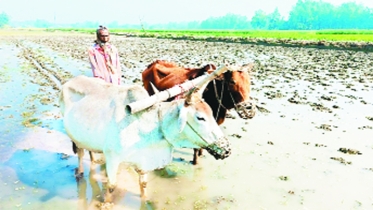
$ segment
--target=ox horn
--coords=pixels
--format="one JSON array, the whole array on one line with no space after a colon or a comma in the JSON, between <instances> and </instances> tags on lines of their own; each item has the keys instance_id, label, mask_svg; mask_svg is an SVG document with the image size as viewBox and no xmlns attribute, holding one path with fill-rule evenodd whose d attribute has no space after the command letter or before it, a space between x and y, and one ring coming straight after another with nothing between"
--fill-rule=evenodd
<instances>
[{"instance_id":1,"label":"ox horn","mask_svg":"<svg viewBox=\"0 0 373 210\"><path fill-rule=\"evenodd\" d=\"M199 99L201 99L203 92L208 84L209 83L207 83L200 85L197 89L197 87L192 88L194 89L189 90L187 94L186 95L186 104L192 104L193 102L198 100ZM197 100L195 97L199 97L198 98Z\"/></svg>"},{"instance_id":2,"label":"ox horn","mask_svg":"<svg viewBox=\"0 0 373 210\"><path fill-rule=\"evenodd\" d=\"M151 81L150 84L152 88L154 93L159 93L159 91L154 85Z\"/></svg>"},{"instance_id":3,"label":"ox horn","mask_svg":"<svg viewBox=\"0 0 373 210\"><path fill-rule=\"evenodd\" d=\"M198 91L200 94L204 89L203 85L207 85L208 82L212 80L219 75L227 71L229 69L224 65L222 65L222 66L218 68L210 74L206 74L189 81L187 81L181 84L157 93L145 99L133 102L127 105L126 108L132 114L145 109L159 102L167 100L167 99L175 96L185 92L185 90L189 90L194 87L193 92Z\"/></svg>"}]
</instances>

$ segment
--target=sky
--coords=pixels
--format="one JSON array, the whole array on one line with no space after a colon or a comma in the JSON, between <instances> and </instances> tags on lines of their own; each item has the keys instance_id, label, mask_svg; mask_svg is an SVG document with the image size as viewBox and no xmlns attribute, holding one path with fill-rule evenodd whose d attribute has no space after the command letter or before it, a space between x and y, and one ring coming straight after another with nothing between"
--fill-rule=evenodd
<instances>
[{"instance_id":1,"label":"sky","mask_svg":"<svg viewBox=\"0 0 373 210\"><path fill-rule=\"evenodd\" d=\"M12 21L20 21L42 19L55 23L72 23L88 21L98 22L101 24L108 24L109 22L116 21L120 24L138 24L142 21L150 24L174 22L197 21L204 20L210 17L218 17L230 13L247 16L250 20L256 10L262 10L268 14L274 11L277 6L283 17L287 17L292 7L296 4L297 0L131 0L32 0L0 0L0 13L4 12L9 15ZM335 5L339 5L345 2L355 2L373 8L373 0L323 0L323 2L329 2Z\"/></svg>"}]
</instances>

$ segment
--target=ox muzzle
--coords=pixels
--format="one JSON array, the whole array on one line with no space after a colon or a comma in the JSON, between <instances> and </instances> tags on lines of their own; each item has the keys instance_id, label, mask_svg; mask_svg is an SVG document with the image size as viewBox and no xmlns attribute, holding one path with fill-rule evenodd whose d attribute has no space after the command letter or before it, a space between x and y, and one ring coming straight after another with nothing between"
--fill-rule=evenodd
<instances>
[{"instance_id":1,"label":"ox muzzle","mask_svg":"<svg viewBox=\"0 0 373 210\"><path fill-rule=\"evenodd\" d=\"M221 138L212 144L211 144L203 149L205 149L213 156L218 160L219 159L224 159L228 157L231 153L230 143L227 138L223 137L224 138Z\"/></svg>"},{"instance_id":2,"label":"ox muzzle","mask_svg":"<svg viewBox=\"0 0 373 210\"><path fill-rule=\"evenodd\" d=\"M236 104L235 109L235 110L242 119L252 119L255 115L257 110L256 107L255 103L254 103L250 101L246 102L242 102L238 104Z\"/></svg>"}]
</instances>

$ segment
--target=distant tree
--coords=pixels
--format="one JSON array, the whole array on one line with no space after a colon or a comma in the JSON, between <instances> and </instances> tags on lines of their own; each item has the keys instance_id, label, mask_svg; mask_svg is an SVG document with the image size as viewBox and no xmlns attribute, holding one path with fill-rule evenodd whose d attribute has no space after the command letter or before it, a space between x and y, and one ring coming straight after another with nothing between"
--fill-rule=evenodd
<instances>
[{"instance_id":1,"label":"distant tree","mask_svg":"<svg viewBox=\"0 0 373 210\"><path fill-rule=\"evenodd\" d=\"M373 10L360 4L353 2L344 3L339 6L335 6L329 3L321 1L311 0L298 0L296 4L292 9L289 14L289 18L286 22L286 29L307 30L332 29L373 29Z\"/></svg>"},{"instance_id":2,"label":"distant tree","mask_svg":"<svg viewBox=\"0 0 373 210\"><path fill-rule=\"evenodd\" d=\"M317 5L316 5L318 8L314 15L318 17L317 18L314 24L313 23L314 27L313 29L331 29L336 27L336 7L334 6L330 3L325 2L321 2Z\"/></svg>"},{"instance_id":3,"label":"distant tree","mask_svg":"<svg viewBox=\"0 0 373 210\"><path fill-rule=\"evenodd\" d=\"M50 22L45 20L43 20L38 19L34 21L33 26L33 27L40 28L49 28L54 25Z\"/></svg>"},{"instance_id":4,"label":"distant tree","mask_svg":"<svg viewBox=\"0 0 373 210\"><path fill-rule=\"evenodd\" d=\"M218 18L214 17L211 17L207 19L202 21L200 26L202 30L203 29L213 29L217 27L215 26L219 24L218 22Z\"/></svg>"},{"instance_id":5,"label":"distant tree","mask_svg":"<svg viewBox=\"0 0 373 210\"><path fill-rule=\"evenodd\" d=\"M362 5L357 4L353 2L347 2L349 3L345 3L341 4L337 11L338 20L339 22L343 22L342 28L356 29L363 28L369 28L368 26L372 27L371 20L372 22L371 16L372 18L372 9L367 8Z\"/></svg>"},{"instance_id":6,"label":"distant tree","mask_svg":"<svg viewBox=\"0 0 373 210\"><path fill-rule=\"evenodd\" d=\"M186 28L187 29L199 29L200 27L200 22L198 21L191 21L193 22L188 22Z\"/></svg>"},{"instance_id":7,"label":"distant tree","mask_svg":"<svg viewBox=\"0 0 373 210\"><path fill-rule=\"evenodd\" d=\"M315 19L315 14L311 14L314 12L314 8L313 1L311 0L307 0L301 1L303 0L298 0L295 6L291 10L289 15L288 26L294 29L306 30L311 29L313 28L312 24L314 19Z\"/></svg>"},{"instance_id":8,"label":"distant tree","mask_svg":"<svg viewBox=\"0 0 373 210\"><path fill-rule=\"evenodd\" d=\"M282 29L283 23L284 21L279 12L278 8L276 6L276 8L272 13L267 16L268 25L268 29Z\"/></svg>"},{"instance_id":9,"label":"distant tree","mask_svg":"<svg viewBox=\"0 0 373 210\"><path fill-rule=\"evenodd\" d=\"M114 21L107 25L111 28L118 28L139 29L143 28L148 29L176 29L180 30L187 29L230 29L234 30L251 29L265 29L276 30L280 29L291 30L309 30L332 29L373 29L373 9L357 3L353 1L336 6L322 0L297 0L296 4L292 7L287 20L282 17L277 7L272 13L267 14L262 10L257 10L251 20L248 20L246 16L229 13L220 17L210 17L202 21L180 22L172 22L161 24L150 24L145 22L137 24L127 24ZM56 27L97 28L98 22L82 22L71 24L52 24L44 20L32 20L16 22L12 21L10 22L7 14L3 12L0 15L0 28L9 25L15 27L35 27L46 28L52 26Z\"/></svg>"},{"instance_id":10,"label":"distant tree","mask_svg":"<svg viewBox=\"0 0 373 210\"><path fill-rule=\"evenodd\" d=\"M267 14L263 11L261 10L257 10L251 20L251 26L255 29L268 29L269 21Z\"/></svg>"},{"instance_id":11,"label":"distant tree","mask_svg":"<svg viewBox=\"0 0 373 210\"><path fill-rule=\"evenodd\" d=\"M100 25L99 22L95 21L84 21L86 22L75 23L70 25L74 28L94 28L94 29L98 27Z\"/></svg>"},{"instance_id":12,"label":"distant tree","mask_svg":"<svg viewBox=\"0 0 373 210\"><path fill-rule=\"evenodd\" d=\"M0 15L0 28L3 28L4 26L9 24L9 16L4 12L3 11Z\"/></svg>"},{"instance_id":13,"label":"distant tree","mask_svg":"<svg viewBox=\"0 0 373 210\"><path fill-rule=\"evenodd\" d=\"M202 29L247 29L251 26L250 25L249 21L246 16L238 15L230 13L229 13L224 16L218 17L212 17L205 20L201 22L200 27Z\"/></svg>"}]
</instances>

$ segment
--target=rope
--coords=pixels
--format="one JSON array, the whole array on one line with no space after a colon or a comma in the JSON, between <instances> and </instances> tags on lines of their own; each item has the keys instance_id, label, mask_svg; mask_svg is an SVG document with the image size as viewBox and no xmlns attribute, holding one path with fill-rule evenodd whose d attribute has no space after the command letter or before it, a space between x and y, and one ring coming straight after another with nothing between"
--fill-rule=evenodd
<instances>
[{"instance_id":1,"label":"rope","mask_svg":"<svg viewBox=\"0 0 373 210\"><path fill-rule=\"evenodd\" d=\"M206 140L204 140L206 139L202 137L189 123L188 121L187 124L192 130L196 135L197 133L197 137L198 135L203 141L209 145L211 144Z\"/></svg>"},{"instance_id":2,"label":"rope","mask_svg":"<svg viewBox=\"0 0 373 210\"><path fill-rule=\"evenodd\" d=\"M215 119L216 121L219 114L221 106L222 107L227 110L228 110L223 104L222 102L224 90L224 82L222 82L221 95L221 97L219 97L217 90L215 79L213 80L214 88L215 96L219 104L216 116L215 115ZM234 103L235 103L234 99L233 102Z\"/></svg>"},{"instance_id":3,"label":"rope","mask_svg":"<svg viewBox=\"0 0 373 210\"><path fill-rule=\"evenodd\" d=\"M222 82L222 84L221 97L219 97L217 90L215 79L213 81L214 86L214 90L216 98L219 104L217 112L215 118L215 120L217 120L221 107L222 107L227 110L229 110L228 108L224 106L222 101L224 93L224 86L225 82ZM229 86L228 84L228 89L230 97L234 105L234 107L236 111L241 117L245 119L246 118L250 118L250 114L245 110L242 109L244 108L240 108L239 104L237 104L230 90L229 91ZM243 112L245 113L242 113ZM244 115L246 116L243 116Z\"/></svg>"}]
</instances>

